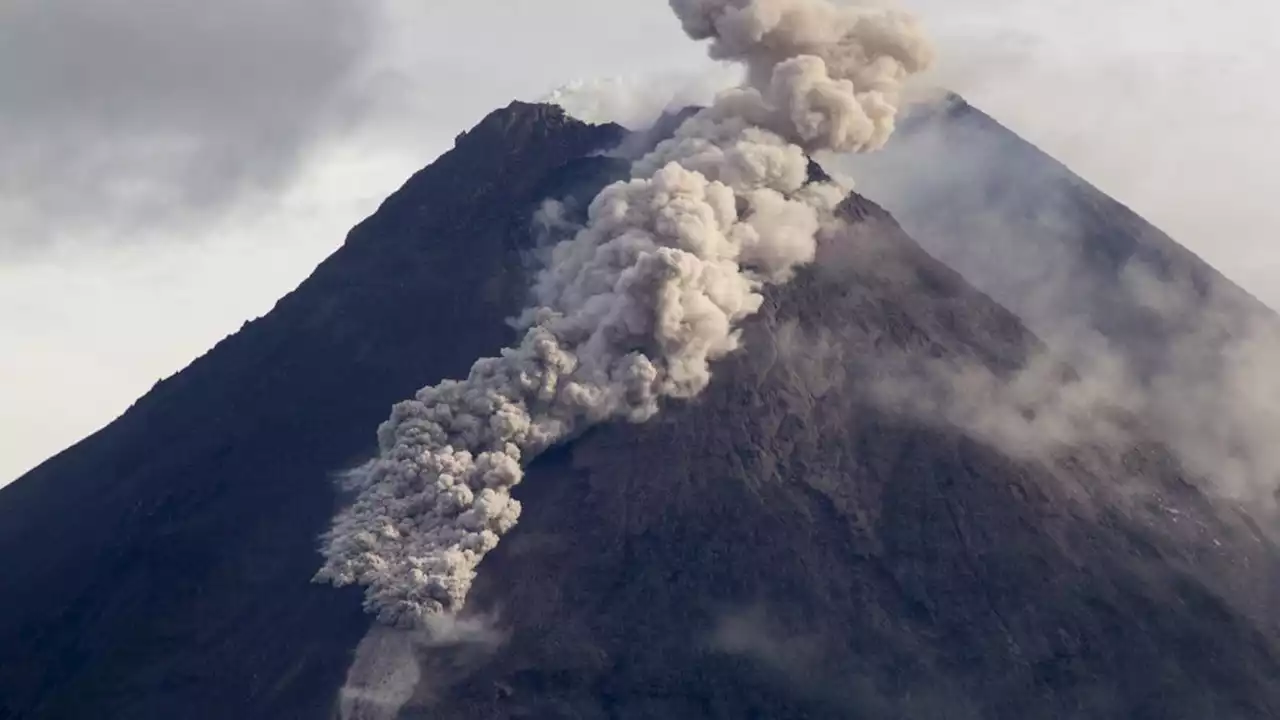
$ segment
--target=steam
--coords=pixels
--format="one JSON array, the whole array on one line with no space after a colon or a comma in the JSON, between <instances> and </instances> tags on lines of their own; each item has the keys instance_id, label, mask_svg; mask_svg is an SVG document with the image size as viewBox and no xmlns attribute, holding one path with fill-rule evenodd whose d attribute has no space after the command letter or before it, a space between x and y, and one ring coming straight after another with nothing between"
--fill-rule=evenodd
<instances>
[{"instance_id":1,"label":"steam","mask_svg":"<svg viewBox=\"0 0 1280 720\"><path fill-rule=\"evenodd\" d=\"M619 417L640 423L657 413L662 400L694 397L710 383L710 363L739 348L739 324L759 309L765 284L786 282L796 268L814 260L817 231L830 223L846 189L808 181L808 151L858 152L878 147L892 132L903 80L928 66L932 54L909 15L867 3L836 5L827 0L672 0L671 5L691 38L712 40L712 56L744 65L749 82L724 93L632 166L632 179L607 187L590 204L585 225L555 248L532 288L533 304L520 316L521 341L496 357L477 361L466 379L427 387L397 406L378 430L379 456L350 475L349 485L358 495L324 537L320 582L366 585L366 608L386 623L416 628L462 607L481 559L515 526L522 510L510 491L522 478L522 463L593 424Z\"/></svg>"}]
</instances>

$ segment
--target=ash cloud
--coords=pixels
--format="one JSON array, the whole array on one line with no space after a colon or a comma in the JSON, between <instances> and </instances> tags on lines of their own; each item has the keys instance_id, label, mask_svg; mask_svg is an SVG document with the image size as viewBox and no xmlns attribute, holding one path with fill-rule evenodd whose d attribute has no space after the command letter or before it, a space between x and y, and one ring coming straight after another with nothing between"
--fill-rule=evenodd
<instances>
[{"instance_id":1,"label":"ash cloud","mask_svg":"<svg viewBox=\"0 0 1280 720\"><path fill-rule=\"evenodd\" d=\"M278 188L291 179L307 149L360 114L366 100L354 82L374 41L378 4L323 0L230 0L214 4L172 3L161 0L10 0L0 11L0 192L0 255L28 254L72 234L82 239L107 235L116 240L165 227L189 227L249 195Z\"/></svg>"},{"instance_id":2,"label":"ash cloud","mask_svg":"<svg viewBox=\"0 0 1280 720\"><path fill-rule=\"evenodd\" d=\"M797 267L814 260L819 230L836 222L833 211L847 191L829 183L808 183L808 151L858 152L878 147L892 133L902 82L931 63L929 47L911 17L876 3L834 4L825 0L791 0L763 3L740 0L672 0L672 7L690 38L710 41L713 57L742 64L750 83L723 93L632 166L631 179L611 185L592 200L584 227L551 249L548 264L532 285L533 302L520 318L523 339L497 357L478 360L466 379L444 381L397 405L378 431L379 455L348 478L357 499L339 513L323 541L324 562L316 580L366 586L366 608L387 624L422 628L434 616L461 610L480 561L518 521L521 507L510 495L529 459L593 424L615 419L643 422L658 412L663 401L695 397L709 384L711 362L739 349L739 324L759 309L764 285L786 282Z\"/></svg>"}]
</instances>

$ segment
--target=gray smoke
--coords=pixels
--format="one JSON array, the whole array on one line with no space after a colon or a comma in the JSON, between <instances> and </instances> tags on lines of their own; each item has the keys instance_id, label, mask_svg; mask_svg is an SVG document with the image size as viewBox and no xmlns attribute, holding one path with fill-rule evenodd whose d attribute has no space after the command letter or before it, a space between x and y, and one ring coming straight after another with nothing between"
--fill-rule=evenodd
<instances>
[{"instance_id":1,"label":"gray smoke","mask_svg":"<svg viewBox=\"0 0 1280 720\"><path fill-rule=\"evenodd\" d=\"M834 222L832 213L847 191L835 185L807 182L808 151L856 152L878 147L891 134L903 80L928 66L932 56L912 18L869 2L837 5L828 0L672 0L671 5L691 38L712 40L712 55L744 64L750 82L723 94L632 167L632 179L607 187L591 203L584 228L555 247L532 289L533 303L520 318L523 340L497 357L479 360L465 380L442 382L397 405L378 431L379 455L350 476L356 500L339 514L324 541L325 562L316 579L339 585L366 585L366 608L387 623L422 627L432 616L461 609L481 558L517 523L521 507L510 491L522 478L522 463L590 425L619 417L640 423L658 412L661 400L695 397L710 381L710 363L739 348L739 323L759 309L765 284L785 282L797 266L813 261L819 229Z\"/></svg>"}]
</instances>

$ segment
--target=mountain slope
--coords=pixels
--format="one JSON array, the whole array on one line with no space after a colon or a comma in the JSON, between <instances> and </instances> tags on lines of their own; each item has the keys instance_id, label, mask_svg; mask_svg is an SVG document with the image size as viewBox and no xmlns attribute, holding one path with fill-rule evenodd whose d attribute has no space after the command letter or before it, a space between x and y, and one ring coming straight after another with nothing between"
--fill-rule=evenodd
<instances>
[{"instance_id":1,"label":"mountain slope","mask_svg":"<svg viewBox=\"0 0 1280 720\"><path fill-rule=\"evenodd\" d=\"M1146 440L1119 453L1091 447L1037 459L1016 459L959 430L887 408L872 396L877 352L972 361L998 375L1013 374L1040 345L1019 320L920 249L880 207L854 195L843 207L851 229L791 285L775 290L746 330L747 350L722 364L708 393L643 425L608 424L536 460L517 493L527 510L520 526L482 563L472 605L495 612L505 644L477 656L468 648L423 648L420 681L403 717L743 718L898 717L1270 717L1280 713L1278 634L1255 614L1277 566L1272 548L1193 488L1164 447ZM359 609L359 592L312 585L318 543L337 502L329 476L365 457L391 404L426 384L458 375L511 340L505 319L523 300L531 212L544 197L589 197L623 168L592 153L621 139L621 128L584 126L550 107L516 104L492 114L353 231L344 246L273 310L149 393L117 422L0 492L0 553L9 581L0 591L0 718L328 718L357 644L371 625Z\"/></svg>"},{"instance_id":2,"label":"mountain slope","mask_svg":"<svg viewBox=\"0 0 1280 720\"><path fill-rule=\"evenodd\" d=\"M619 140L621 129L573 123L548 106L516 105L493 114L458 140L457 148L407 182L296 290L274 309L153 390L113 424L0 492L0 552L7 580L0 594L0 717L324 717L355 644L368 628L356 591L340 592L308 583L319 562L317 537L327 528L335 506L330 476L372 451L373 432L391 405L427 382L464 373L477 356L493 353L510 339L503 321L524 299L521 247L528 243L528 219L540 200L574 181L572 161Z\"/></svg>"},{"instance_id":3,"label":"mountain slope","mask_svg":"<svg viewBox=\"0 0 1280 720\"><path fill-rule=\"evenodd\" d=\"M1275 566L1270 548L1225 520L1184 480L1166 451L1150 442L1120 456L1092 448L1032 462L1014 460L980 441L881 408L869 398L869 356L889 346L919 354L976 359L1000 372L1012 371L1038 345L1016 319L924 254L876 207L856 197L846 209L860 220L844 247L829 247L817 266L774 295L748 331L748 350L725 363L706 395L643 426L611 425L535 462L520 497L529 509L520 526L483 564L472 604L498 614L511 639L490 657L458 674L447 651L424 650L420 707L404 717L848 718L1271 717L1280 707L1271 678L1280 660L1274 640L1223 597L1213 574L1243 558ZM1234 558L1213 543L1230 542ZM1123 497L1141 486L1155 491Z\"/></svg>"}]
</instances>

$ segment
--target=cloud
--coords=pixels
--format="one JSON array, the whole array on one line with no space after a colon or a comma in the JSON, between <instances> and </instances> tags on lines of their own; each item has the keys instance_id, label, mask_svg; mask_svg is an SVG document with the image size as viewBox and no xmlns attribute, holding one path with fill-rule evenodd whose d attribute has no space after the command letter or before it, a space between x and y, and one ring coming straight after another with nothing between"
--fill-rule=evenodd
<instances>
[{"instance_id":1,"label":"cloud","mask_svg":"<svg viewBox=\"0 0 1280 720\"><path fill-rule=\"evenodd\" d=\"M230 0L214 4L167 2L163 0L10 0L0 10L0 191L0 257L30 251L52 241L127 236L174 228L227 207L255 192L273 190L292 179L301 159L320 140L358 116L366 100L354 81L374 42L378 4L323 0Z\"/></svg>"}]
</instances>

